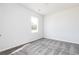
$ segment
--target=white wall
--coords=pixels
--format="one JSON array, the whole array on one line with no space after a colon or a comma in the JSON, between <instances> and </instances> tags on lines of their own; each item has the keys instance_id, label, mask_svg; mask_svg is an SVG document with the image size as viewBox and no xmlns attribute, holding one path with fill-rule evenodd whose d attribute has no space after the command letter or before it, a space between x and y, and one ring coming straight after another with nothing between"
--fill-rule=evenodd
<instances>
[{"instance_id":1,"label":"white wall","mask_svg":"<svg viewBox=\"0 0 79 59\"><path fill-rule=\"evenodd\" d=\"M36 13L31 11L28 9L26 9L18 4L0 4L0 34L2 34L2 37L0 37L0 51L4 50L17 46L31 41L36 40L43 37L43 33L42 30L43 32L42 23L43 23L42 20L43 22L42 16ZM37 33L32 33L31 30L31 19L30 21L31 17L32 16L37 16L39 19L39 32Z\"/></svg>"},{"instance_id":2,"label":"white wall","mask_svg":"<svg viewBox=\"0 0 79 59\"><path fill-rule=\"evenodd\" d=\"M59 40L64 41L75 43L78 43L79 45L79 7L75 7L75 8L68 9L60 12L58 12L54 14L52 13L46 16L45 15L44 22L44 37L46 38Z\"/></svg>"}]
</instances>

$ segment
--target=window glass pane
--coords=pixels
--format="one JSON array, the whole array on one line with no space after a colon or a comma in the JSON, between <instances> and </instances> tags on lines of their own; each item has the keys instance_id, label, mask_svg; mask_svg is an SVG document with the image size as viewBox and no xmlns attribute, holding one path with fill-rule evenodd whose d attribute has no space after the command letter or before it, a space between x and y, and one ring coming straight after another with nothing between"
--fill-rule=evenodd
<instances>
[{"instance_id":1,"label":"window glass pane","mask_svg":"<svg viewBox=\"0 0 79 59\"><path fill-rule=\"evenodd\" d=\"M38 32L38 18L33 16L31 18L32 30L32 32Z\"/></svg>"}]
</instances>

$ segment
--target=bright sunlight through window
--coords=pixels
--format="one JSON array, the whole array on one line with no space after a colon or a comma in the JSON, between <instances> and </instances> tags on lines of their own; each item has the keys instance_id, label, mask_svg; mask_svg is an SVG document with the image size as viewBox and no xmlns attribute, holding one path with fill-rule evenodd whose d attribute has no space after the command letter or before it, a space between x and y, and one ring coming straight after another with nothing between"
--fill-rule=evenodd
<instances>
[{"instance_id":1,"label":"bright sunlight through window","mask_svg":"<svg viewBox=\"0 0 79 59\"><path fill-rule=\"evenodd\" d=\"M32 28L31 26L32 29L32 33L38 32L38 18L33 16L32 15L31 20Z\"/></svg>"}]
</instances>

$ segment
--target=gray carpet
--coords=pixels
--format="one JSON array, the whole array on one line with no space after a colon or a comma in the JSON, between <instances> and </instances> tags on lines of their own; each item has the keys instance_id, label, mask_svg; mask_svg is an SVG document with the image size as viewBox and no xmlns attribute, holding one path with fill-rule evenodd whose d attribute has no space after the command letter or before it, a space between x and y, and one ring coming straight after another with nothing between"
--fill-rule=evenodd
<instances>
[{"instance_id":1,"label":"gray carpet","mask_svg":"<svg viewBox=\"0 0 79 59\"><path fill-rule=\"evenodd\" d=\"M13 55L79 55L79 45L77 44L71 43L60 41L48 39L40 39L35 41L34 41L30 43L27 44L29 45L25 45L25 47L19 51L17 52L11 54Z\"/></svg>"}]
</instances>

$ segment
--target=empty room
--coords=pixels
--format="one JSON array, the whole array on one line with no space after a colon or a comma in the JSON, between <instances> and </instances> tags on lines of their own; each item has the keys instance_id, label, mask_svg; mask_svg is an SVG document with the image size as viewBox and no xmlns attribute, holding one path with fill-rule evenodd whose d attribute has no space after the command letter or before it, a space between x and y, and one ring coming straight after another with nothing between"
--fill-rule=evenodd
<instances>
[{"instance_id":1,"label":"empty room","mask_svg":"<svg viewBox=\"0 0 79 59\"><path fill-rule=\"evenodd\" d=\"M79 3L0 3L0 55L79 55Z\"/></svg>"}]
</instances>

